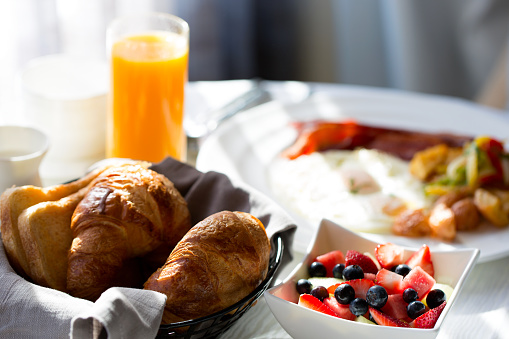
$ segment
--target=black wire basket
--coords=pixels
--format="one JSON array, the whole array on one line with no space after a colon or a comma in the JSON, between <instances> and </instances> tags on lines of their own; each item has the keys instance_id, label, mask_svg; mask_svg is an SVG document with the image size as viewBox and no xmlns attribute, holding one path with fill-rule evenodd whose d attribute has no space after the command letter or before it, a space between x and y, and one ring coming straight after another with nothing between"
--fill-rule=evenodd
<instances>
[{"instance_id":1,"label":"black wire basket","mask_svg":"<svg viewBox=\"0 0 509 339\"><path fill-rule=\"evenodd\" d=\"M233 305L220 311L210 315L196 319L175 323L168 325L161 325L156 338L175 338L179 339L212 338L218 337L226 331L252 307L256 302L270 286L274 276L281 263L284 248L284 244L282 239L279 235L275 235L272 240L271 253L267 275L265 279L254 291L244 298ZM180 331L182 328L186 328L185 332Z\"/></svg>"}]
</instances>

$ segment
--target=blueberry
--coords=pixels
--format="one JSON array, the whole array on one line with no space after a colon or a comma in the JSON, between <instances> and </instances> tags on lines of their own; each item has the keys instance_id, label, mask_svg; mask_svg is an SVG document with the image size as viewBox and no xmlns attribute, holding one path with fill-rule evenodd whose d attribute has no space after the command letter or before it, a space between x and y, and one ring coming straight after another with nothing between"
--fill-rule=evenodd
<instances>
[{"instance_id":1,"label":"blueberry","mask_svg":"<svg viewBox=\"0 0 509 339\"><path fill-rule=\"evenodd\" d=\"M351 285L344 283L346 284L342 284L337 287L334 293L334 295L337 301L341 304L345 305L350 303L355 297L355 293L354 289Z\"/></svg>"},{"instance_id":2,"label":"blueberry","mask_svg":"<svg viewBox=\"0 0 509 339\"><path fill-rule=\"evenodd\" d=\"M388 299L388 294L384 287L383 287L379 285L375 285L371 287L367 290L366 296L366 300L369 306L376 308L380 308L384 306L386 303Z\"/></svg>"},{"instance_id":3,"label":"blueberry","mask_svg":"<svg viewBox=\"0 0 509 339\"><path fill-rule=\"evenodd\" d=\"M410 303L417 300L418 298L418 294L415 290L411 288L408 288L404 290L402 296L403 296L403 300L407 303Z\"/></svg>"},{"instance_id":4,"label":"blueberry","mask_svg":"<svg viewBox=\"0 0 509 339\"><path fill-rule=\"evenodd\" d=\"M429 308L434 308L440 305L445 301L446 301L446 296L444 292L442 290L438 289L434 289L429 292L426 298L426 301Z\"/></svg>"},{"instance_id":5,"label":"blueberry","mask_svg":"<svg viewBox=\"0 0 509 339\"><path fill-rule=\"evenodd\" d=\"M332 272L334 277L339 279L343 279L343 271L345 267L345 264L336 264L334 267Z\"/></svg>"},{"instance_id":6,"label":"blueberry","mask_svg":"<svg viewBox=\"0 0 509 339\"><path fill-rule=\"evenodd\" d=\"M405 276L411 271L411 267L405 264L401 264L394 267L394 272L400 275Z\"/></svg>"},{"instance_id":7,"label":"blueberry","mask_svg":"<svg viewBox=\"0 0 509 339\"><path fill-rule=\"evenodd\" d=\"M426 312L426 307L422 302L418 301L412 301L407 307L407 313L410 318L415 319L420 316Z\"/></svg>"},{"instance_id":8,"label":"blueberry","mask_svg":"<svg viewBox=\"0 0 509 339\"><path fill-rule=\"evenodd\" d=\"M318 299L323 302L324 299L330 296L327 290L324 286L317 286L311 290L310 294Z\"/></svg>"},{"instance_id":9,"label":"blueberry","mask_svg":"<svg viewBox=\"0 0 509 339\"><path fill-rule=\"evenodd\" d=\"M326 268L322 263L318 262L314 262L310 265L309 270L309 275L312 277L326 277Z\"/></svg>"},{"instance_id":10,"label":"blueberry","mask_svg":"<svg viewBox=\"0 0 509 339\"><path fill-rule=\"evenodd\" d=\"M359 298L355 298L350 304L349 306L350 312L356 316L360 316L365 314L368 310L368 304L365 299Z\"/></svg>"},{"instance_id":11,"label":"blueberry","mask_svg":"<svg viewBox=\"0 0 509 339\"><path fill-rule=\"evenodd\" d=\"M310 281L306 279L300 279L297 281L296 288L298 293L301 294L310 294L310 293L312 289L312 285Z\"/></svg>"},{"instance_id":12,"label":"blueberry","mask_svg":"<svg viewBox=\"0 0 509 339\"><path fill-rule=\"evenodd\" d=\"M345 280L362 279L364 278L364 274L362 269L360 266L356 265L349 265L344 268L343 272L343 276Z\"/></svg>"}]
</instances>

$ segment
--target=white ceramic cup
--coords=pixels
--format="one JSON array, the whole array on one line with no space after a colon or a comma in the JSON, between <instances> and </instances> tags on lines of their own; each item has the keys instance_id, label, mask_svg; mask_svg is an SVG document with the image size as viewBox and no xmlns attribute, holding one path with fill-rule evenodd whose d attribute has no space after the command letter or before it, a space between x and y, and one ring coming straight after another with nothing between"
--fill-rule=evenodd
<instances>
[{"instance_id":1,"label":"white ceramic cup","mask_svg":"<svg viewBox=\"0 0 509 339\"><path fill-rule=\"evenodd\" d=\"M39 171L40 164L49 147L49 141L46 135L38 129L22 126L5 126L0 126L0 193L2 193L8 188L14 186L30 185L41 186L41 181Z\"/></svg>"}]
</instances>

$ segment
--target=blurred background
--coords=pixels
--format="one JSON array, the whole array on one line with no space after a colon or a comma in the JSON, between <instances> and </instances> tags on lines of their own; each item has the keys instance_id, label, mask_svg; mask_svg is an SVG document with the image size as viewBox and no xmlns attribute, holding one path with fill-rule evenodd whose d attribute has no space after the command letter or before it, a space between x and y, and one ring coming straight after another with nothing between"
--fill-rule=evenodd
<instances>
[{"instance_id":1,"label":"blurred background","mask_svg":"<svg viewBox=\"0 0 509 339\"><path fill-rule=\"evenodd\" d=\"M109 22L116 17L147 11L157 11L173 13L187 20L191 29L189 76L190 81L258 78L272 80L294 80L339 83L383 87L459 97L497 107L506 108L506 51L509 27L509 1L503 0L260 0L0 0L0 118L15 111L15 80L20 69L31 59L45 54L64 53L105 60L105 31Z\"/></svg>"}]
</instances>

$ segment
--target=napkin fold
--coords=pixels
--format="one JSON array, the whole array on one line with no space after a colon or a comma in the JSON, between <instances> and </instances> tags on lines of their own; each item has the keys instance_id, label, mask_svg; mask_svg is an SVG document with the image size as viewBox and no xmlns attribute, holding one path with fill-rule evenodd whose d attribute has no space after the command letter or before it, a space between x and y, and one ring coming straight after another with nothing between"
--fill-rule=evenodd
<instances>
[{"instance_id":1,"label":"napkin fold","mask_svg":"<svg viewBox=\"0 0 509 339\"><path fill-rule=\"evenodd\" d=\"M95 303L91 307L75 316L71 319L71 338L108 338L112 339L129 338L148 338L155 337L162 318L162 313L166 300L166 296L159 292L130 288L122 288L114 287L105 291Z\"/></svg>"},{"instance_id":2,"label":"napkin fold","mask_svg":"<svg viewBox=\"0 0 509 339\"><path fill-rule=\"evenodd\" d=\"M74 297L62 292L39 286L27 281L15 273L9 264L2 244L0 241L0 338L152 338L156 336L167 296L157 292L139 289L114 287L106 290L95 303ZM192 218L192 223L195 224L212 214L224 210L241 211L248 212L260 219L265 226L268 236L272 239L277 235L281 236L285 246L281 268L292 259L291 246L296 227L293 221L278 205L256 190L240 182L233 182L223 174L215 172L203 173L188 165L168 157L160 163L153 165L152 169L168 177L186 199Z\"/></svg>"}]
</instances>

